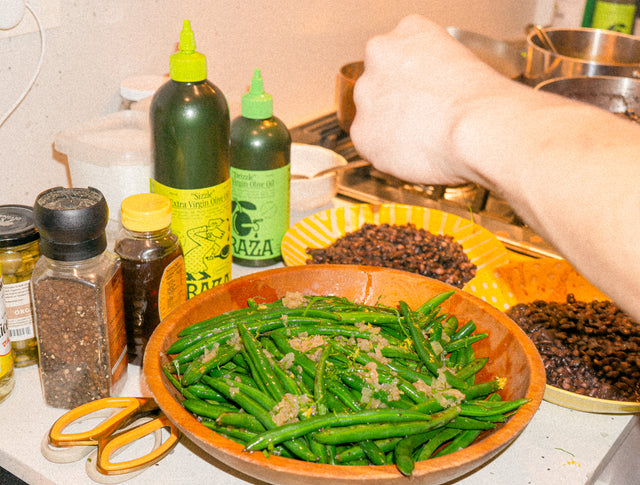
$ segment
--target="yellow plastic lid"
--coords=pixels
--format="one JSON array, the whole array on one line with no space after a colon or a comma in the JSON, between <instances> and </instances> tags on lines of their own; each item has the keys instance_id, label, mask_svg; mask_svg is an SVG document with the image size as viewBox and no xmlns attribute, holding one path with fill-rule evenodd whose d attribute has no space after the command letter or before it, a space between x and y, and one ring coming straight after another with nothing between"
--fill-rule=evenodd
<instances>
[{"instance_id":1,"label":"yellow plastic lid","mask_svg":"<svg viewBox=\"0 0 640 485\"><path fill-rule=\"evenodd\" d=\"M172 80L180 82L197 82L205 80L207 75L206 57L202 54L196 51L195 38L189 20L184 20L179 43L179 51L170 56L170 76Z\"/></svg>"},{"instance_id":2,"label":"yellow plastic lid","mask_svg":"<svg viewBox=\"0 0 640 485\"><path fill-rule=\"evenodd\" d=\"M169 198L163 195L154 193L143 193L126 197L121 204L121 224L127 229L136 232L150 232L164 229L170 226L172 217L171 202Z\"/></svg>"}]
</instances>

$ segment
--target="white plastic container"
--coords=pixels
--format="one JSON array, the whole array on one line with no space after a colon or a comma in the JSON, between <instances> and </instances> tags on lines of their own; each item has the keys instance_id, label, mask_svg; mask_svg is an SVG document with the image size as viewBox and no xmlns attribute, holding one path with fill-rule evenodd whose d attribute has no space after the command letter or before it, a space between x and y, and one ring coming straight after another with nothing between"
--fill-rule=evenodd
<instances>
[{"instance_id":1,"label":"white plastic container","mask_svg":"<svg viewBox=\"0 0 640 485\"><path fill-rule=\"evenodd\" d=\"M83 125L66 130L57 134L55 138L55 149L67 155L72 187L95 187L103 193L109 208L109 225L107 229L108 236L119 228L121 203L126 197L139 193L149 192L150 164L150 141L148 116L146 112L123 110L108 115Z\"/></svg>"}]
</instances>

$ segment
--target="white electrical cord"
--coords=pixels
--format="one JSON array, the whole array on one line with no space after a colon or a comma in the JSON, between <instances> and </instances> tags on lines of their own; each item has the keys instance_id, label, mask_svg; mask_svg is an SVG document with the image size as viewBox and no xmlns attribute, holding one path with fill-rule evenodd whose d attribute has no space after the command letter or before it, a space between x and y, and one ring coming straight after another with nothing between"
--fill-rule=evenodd
<instances>
[{"instance_id":1,"label":"white electrical cord","mask_svg":"<svg viewBox=\"0 0 640 485\"><path fill-rule=\"evenodd\" d=\"M35 72L26 88L14 104L0 120L0 126L2 126L24 99L33 86L42 66L45 52L45 32L39 17L29 3L27 1L25 4L26 9L31 13L38 26L41 42L41 47L40 58Z\"/></svg>"}]
</instances>

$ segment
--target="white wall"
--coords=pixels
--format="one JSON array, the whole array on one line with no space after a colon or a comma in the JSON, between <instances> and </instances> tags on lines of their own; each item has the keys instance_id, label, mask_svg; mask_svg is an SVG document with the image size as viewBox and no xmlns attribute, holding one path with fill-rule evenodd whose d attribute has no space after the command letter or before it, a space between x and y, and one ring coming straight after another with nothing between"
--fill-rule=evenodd
<instances>
[{"instance_id":1,"label":"white wall","mask_svg":"<svg viewBox=\"0 0 640 485\"><path fill-rule=\"evenodd\" d=\"M46 31L46 58L36 84L25 100L0 128L0 204L14 203L32 205L38 193L50 187L70 184L65 159L53 151L52 143L57 132L97 118L119 108L119 81L131 75L167 73L169 56L175 51L183 18L191 19L198 50L207 56L209 79L221 89L227 98L233 117L238 114L239 100L248 85L254 68L261 67L266 89L274 96L276 114L290 127L334 110L335 77L341 65L361 58L366 40L372 35L390 30L402 16L414 12L426 14L443 25L452 25L503 39L520 38L534 14L535 0L342 0L338 1L304 0L241 1L237 0L60 0L61 26ZM0 116L12 105L34 72L39 54L39 35L34 33L0 40Z\"/></svg>"}]
</instances>

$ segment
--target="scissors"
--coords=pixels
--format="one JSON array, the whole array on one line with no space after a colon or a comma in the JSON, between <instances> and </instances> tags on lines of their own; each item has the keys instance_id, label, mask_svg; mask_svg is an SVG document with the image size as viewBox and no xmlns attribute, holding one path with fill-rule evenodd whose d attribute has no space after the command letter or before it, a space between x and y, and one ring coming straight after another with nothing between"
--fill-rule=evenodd
<instances>
[{"instance_id":1,"label":"scissors","mask_svg":"<svg viewBox=\"0 0 640 485\"><path fill-rule=\"evenodd\" d=\"M67 412L56 421L42 440L41 449L44 456L50 461L57 463L68 463L77 461L93 451L86 463L87 472L93 480L102 483L118 483L133 477L160 460L173 449L180 437L180 431L160 410L153 398L127 397L110 397L86 403ZM128 461L114 462L110 459L138 440L154 433L154 448L145 455ZM99 418L106 418L97 425L86 431L70 433L64 432L67 427ZM170 434L163 442L162 429L167 429Z\"/></svg>"}]
</instances>

